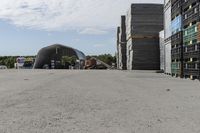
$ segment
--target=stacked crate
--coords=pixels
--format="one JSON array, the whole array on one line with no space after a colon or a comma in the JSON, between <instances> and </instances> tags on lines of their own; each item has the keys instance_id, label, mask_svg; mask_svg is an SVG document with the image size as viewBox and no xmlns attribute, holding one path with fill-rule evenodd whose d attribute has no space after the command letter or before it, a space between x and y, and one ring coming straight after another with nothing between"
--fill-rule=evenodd
<instances>
[{"instance_id":1,"label":"stacked crate","mask_svg":"<svg viewBox=\"0 0 200 133\"><path fill-rule=\"evenodd\" d=\"M182 28L182 0L172 0L171 3L171 26L172 30L171 43L171 66L172 76L181 77L183 77L183 45Z\"/></svg>"},{"instance_id":2,"label":"stacked crate","mask_svg":"<svg viewBox=\"0 0 200 133\"><path fill-rule=\"evenodd\" d=\"M164 73L167 74L171 75L171 33L172 35L171 28L171 0L165 0L164 3Z\"/></svg>"},{"instance_id":3,"label":"stacked crate","mask_svg":"<svg viewBox=\"0 0 200 133\"><path fill-rule=\"evenodd\" d=\"M127 66L126 61L127 63L126 54L126 18L125 16L121 16L121 25L122 26L118 27L117 32L117 57L116 55L117 59L117 68L121 70L126 70L127 68Z\"/></svg>"},{"instance_id":4,"label":"stacked crate","mask_svg":"<svg viewBox=\"0 0 200 133\"><path fill-rule=\"evenodd\" d=\"M120 40L119 44L120 48L120 54L121 52L120 56L120 60L119 65L120 63L120 69L123 70L127 70L127 63L126 50L127 52L126 47L127 44L126 39L126 16L121 16L121 24L120 31L119 42Z\"/></svg>"},{"instance_id":5,"label":"stacked crate","mask_svg":"<svg viewBox=\"0 0 200 133\"><path fill-rule=\"evenodd\" d=\"M184 9L182 10L183 16L183 57L184 77L187 78L196 79L200 79L200 33L200 22L199 24L200 18L199 7L200 5L198 0L184 0L182 8Z\"/></svg>"},{"instance_id":6,"label":"stacked crate","mask_svg":"<svg viewBox=\"0 0 200 133\"><path fill-rule=\"evenodd\" d=\"M164 49L165 51L164 46L165 46L164 39L164 30L159 33L159 36L160 40L159 38L160 48L160 70L164 71L165 70L165 66L164 68L165 64L165 54L163 53L165 53Z\"/></svg>"},{"instance_id":7,"label":"stacked crate","mask_svg":"<svg viewBox=\"0 0 200 133\"><path fill-rule=\"evenodd\" d=\"M130 70L159 70L160 68L160 61L159 54L160 56L159 43L159 33L163 28L163 5L159 4L132 4L130 10L128 11L126 24L127 32L126 30L127 36L127 68Z\"/></svg>"},{"instance_id":8,"label":"stacked crate","mask_svg":"<svg viewBox=\"0 0 200 133\"><path fill-rule=\"evenodd\" d=\"M116 57L117 69L119 69L119 47L120 41L119 40L120 36L119 38L120 34L120 27L117 27L117 50Z\"/></svg>"}]
</instances>

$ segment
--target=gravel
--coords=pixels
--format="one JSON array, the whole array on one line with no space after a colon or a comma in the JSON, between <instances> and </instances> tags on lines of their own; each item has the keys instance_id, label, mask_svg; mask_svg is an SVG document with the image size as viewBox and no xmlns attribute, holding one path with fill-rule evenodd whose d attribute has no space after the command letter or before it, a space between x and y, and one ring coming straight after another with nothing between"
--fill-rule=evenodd
<instances>
[{"instance_id":1,"label":"gravel","mask_svg":"<svg viewBox=\"0 0 200 133\"><path fill-rule=\"evenodd\" d=\"M200 133L200 82L183 79L175 78L163 74L159 74L152 71L79 71L57 70L0 70L0 133Z\"/></svg>"}]
</instances>

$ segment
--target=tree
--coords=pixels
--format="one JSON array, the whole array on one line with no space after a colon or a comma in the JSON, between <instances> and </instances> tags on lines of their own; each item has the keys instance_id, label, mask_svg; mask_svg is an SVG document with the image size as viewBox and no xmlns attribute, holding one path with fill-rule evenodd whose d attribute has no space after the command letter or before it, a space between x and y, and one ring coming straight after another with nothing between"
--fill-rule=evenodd
<instances>
[{"instance_id":1,"label":"tree","mask_svg":"<svg viewBox=\"0 0 200 133\"><path fill-rule=\"evenodd\" d=\"M62 65L66 66L66 64L68 64L74 66L76 62L77 58L74 56L62 56Z\"/></svg>"},{"instance_id":2,"label":"tree","mask_svg":"<svg viewBox=\"0 0 200 133\"><path fill-rule=\"evenodd\" d=\"M104 62L109 65L112 65L112 63L116 63L116 57L111 55L112 54L102 54L104 55L92 56L91 57L94 57ZM89 57L91 56L87 56Z\"/></svg>"},{"instance_id":3,"label":"tree","mask_svg":"<svg viewBox=\"0 0 200 133\"><path fill-rule=\"evenodd\" d=\"M0 65L4 65L8 67L9 68L14 68L14 64L16 63L16 59L20 56L1 56L0 59ZM35 56L25 56L25 58L35 58Z\"/></svg>"}]
</instances>

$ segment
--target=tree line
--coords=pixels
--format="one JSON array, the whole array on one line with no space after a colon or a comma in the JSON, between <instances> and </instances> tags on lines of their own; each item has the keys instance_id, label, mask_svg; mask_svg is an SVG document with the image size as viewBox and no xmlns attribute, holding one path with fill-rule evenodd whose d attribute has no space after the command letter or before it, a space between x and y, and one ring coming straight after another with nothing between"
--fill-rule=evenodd
<instances>
[{"instance_id":1,"label":"tree line","mask_svg":"<svg viewBox=\"0 0 200 133\"><path fill-rule=\"evenodd\" d=\"M104 62L109 65L113 65L111 64L116 63L116 56L112 56L111 54L101 54L103 55L99 55L87 56L87 58L94 57Z\"/></svg>"},{"instance_id":2,"label":"tree line","mask_svg":"<svg viewBox=\"0 0 200 133\"><path fill-rule=\"evenodd\" d=\"M9 68L14 68L14 64L16 63L16 59L20 56L0 56L0 65L4 65L8 67ZM97 55L87 56L87 59L91 57L94 57L108 64L108 65L112 65L112 63L116 63L116 57L111 55L112 54L104 54L100 55ZM65 57L61 60L63 61L73 63L75 59L73 58L69 58ZM35 56L23 56L26 58L35 58Z\"/></svg>"},{"instance_id":3,"label":"tree line","mask_svg":"<svg viewBox=\"0 0 200 133\"><path fill-rule=\"evenodd\" d=\"M8 67L9 68L14 68L14 64L16 63L16 59L21 56L0 56L0 65L4 65ZM25 56L25 58L33 58L36 56Z\"/></svg>"}]
</instances>

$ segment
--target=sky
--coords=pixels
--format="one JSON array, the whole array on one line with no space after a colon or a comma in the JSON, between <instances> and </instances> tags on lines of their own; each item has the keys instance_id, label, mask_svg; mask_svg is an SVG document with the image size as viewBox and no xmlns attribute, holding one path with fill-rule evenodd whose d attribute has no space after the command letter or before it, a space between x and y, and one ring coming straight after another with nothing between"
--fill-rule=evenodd
<instances>
[{"instance_id":1,"label":"sky","mask_svg":"<svg viewBox=\"0 0 200 133\"><path fill-rule=\"evenodd\" d=\"M120 23L120 15L126 15L127 10L130 8L131 3L163 3L163 0L1 0L0 5L0 56L11 55L21 56L30 55L36 55L39 49L46 46L53 44L61 44L75 48L83 52L87 55L92 55L107 54L109 53L114 55L116 50L116 28Z\"/></svg>"}]
</instances>

